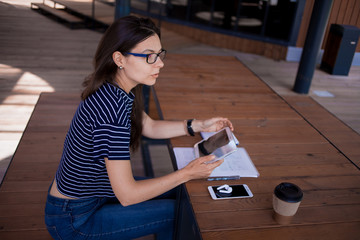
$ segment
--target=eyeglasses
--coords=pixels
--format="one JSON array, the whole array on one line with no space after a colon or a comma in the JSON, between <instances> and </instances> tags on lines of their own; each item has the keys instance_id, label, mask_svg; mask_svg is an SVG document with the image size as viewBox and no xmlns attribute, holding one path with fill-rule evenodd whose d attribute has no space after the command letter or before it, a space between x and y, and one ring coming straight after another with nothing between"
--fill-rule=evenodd
<instances>
[{"instance_id":1,"label":"eyeglasses","mask_svg":"<svg viewBox=\"0 0 360 240\"><path fill-rule=\"evenodd\" d=\"M126 52L126 54L129 54L138 57L145 57L148 64L152 64L156 62L159 56L162 61L163 61L166 55L166 51L167 50L163 49L158 53L142 54L138 53L134 53Z\"/></svg>"}]
</instances>

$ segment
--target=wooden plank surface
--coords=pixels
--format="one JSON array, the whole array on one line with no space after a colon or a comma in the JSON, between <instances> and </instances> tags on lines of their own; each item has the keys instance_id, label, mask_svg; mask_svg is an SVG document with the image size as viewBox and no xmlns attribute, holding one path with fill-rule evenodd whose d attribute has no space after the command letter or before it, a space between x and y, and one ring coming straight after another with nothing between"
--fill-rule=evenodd
<instances>
[{"instance_id":1,"label":"wooden plank surface","mask_svg":"<svg viewBox=\"0 0 360 240\"><path fill-rule=\"evenodd\" d=\"M0 189L0 240L13 239L32 239L36 240L51 239L46 229L44 218L44 212L47 194L48 189L54 177L61 157L64 140L71 121L77 107L80 101L80 93L69 93L59 92L57 93L42 93L26 128L12 160ZM141 162L141 157L136 157L132 156L132 162L134 174L138 176L143 176L143 168ZM153 239L153 236L146 236L138 239Z\"/></svg>"},{"instance_id":2,"label":"wooden plank surface","mask_svg":"<svg viewBox=\"0 0 360 240\"><path fill-rule=\"evenodd\" d=\"M266 235L271 239L336 239L342 237L355 240L360 233L360 171L352 162L356 162L358 148L360 141L355 136L349 150L340 151L346 144L335 146L336 141L342 141L348 132L342 134L345 125L328 112L323 110L308 97L304 97L306 104L302 104L302 99L292 98L287 102L271 90L257 77L238 61L231 57L219 57L193 56L185 58L180 55L170 55L167 59L168 68L164 69L154 88L164 119L181 119L193 118L202 119L218 115L227 117L232 120L235 128L234 132L242 145L246 149L260 173L260 178L243 178L239 180L212 182L202 180L192 181L185 184L203 239L239 239L245 236L249 239L264 239ZM272 219L272 192L275 186L284 181L293 182L304 190L304 198L291 225L281 226ZM206 187L212 184L220 185L225 183L230 184L247 183L254 194L253 199L212 201ZM201 138L197 137L181 137L171 140L172 146L191 146ZM333 128L330 132L326 129L329 125Z\"/></svg>"},{"instance_id":3,"label":"wooden plank surface","mask_svg":"<svg viewBox=\"0 0 360 240\"><path fill-rule=\"evenodd\" d=\"M312 124L312 126L316 129L335 146L356 165L360 168L360 135L352 129L345 125L341 121L312 99L307 97L301 96L286 96L285 100L308 121Z\"/></svg>"},{"instance_id":4,"label":"wooden plank surface","mask_svg":"<svg viewBox=\"0 0 360 240\"><path fill-rule=\"evenodd\" d=\"M40 98L42 104L37 104L32 115L10 165L0 190L0 239L51 239L46 229L44 221L44 209L47 195L47 191L54 176L62 153L62 148L66 133L75 110L80 100L79 94L64 94L45 93Z\"/></svg>"},{"instance_id":5,"label":"wooden plank surface","mask_svg":"<svg viewBox=\"0 0 360 240\"><path fill-rule=\"evenodd\" d=\"M2 145L5 149L10 148L7 143L14 138L14 134L21 135L25 126L36 102L40 92L49 91L63 92L76 91L73 102L77 100L83 78L91 72L91 61L101 34L85 30L72 31L30 10L30 0L6 0L1 4L1 18L0 25L3 33L0 38L1 58L2 62L1 71L1 78L2 90L0 94L2 100ZM15 215L31 215L31 212L15 210L26 202L29 209L40 209L44 204L43 192L47 190L50 181L17 179L13 176L11 181L6 181L1 187L0 195L1 207L0 211L1 217L0 223L8 222L12 220L33 222L33 218L21 216L14 218L10 217L12 210ZM253 162L264 165L278 163L290 165L294 162L314 159L315 163L337 163L340 153L331 151L331 157L326 152L332 147L324 144L298 144L297 149L294 150L291 144L261 144L248 145L247 150L251 149ZM290 89L296 72L296 63L289 63L274 61L258 56L241 54L246 64L253 60L251 68L263 79L270 79L268 84L276 89L283 80L285 87ZM162 28L163 44L168 51L181 53L186 52L215 55L233 54L225 50L209 47ZM352 101L358 100L358 95L348 93L358 86L358 82L349 83L351 79L358 79L358 69L353 66L349 78L343 77L329 76L316 70L312 88L318 82L323 83L320 89L328 88L332 92L339 89L346 89L343 95L350 96ZM301 180L313 188L306 188L313 193L317 192L316 188L325 189L330 185L339 184L336 188L339 192L343 184L347 189L359 187L359 180L351 176L326 176L318 178ZM38 112L32 115L32 119L37 119L38 127L50 125L49 129L56 127L56 122L60 121L60 127L65 131L66 122L71 120L72 115L68 118L57 115L58 102L51 100L55 104L43 109L46 113ZM256 117L237 121L237 128L248 128L252 126L252 134L259 133L256 128L269 129L270 124L273 131L277 127L281 128L282 124L291 125L292 120L272 121L266 118ZM0 239L49 239L47 231L42 225L40 230L35 228L10 231L0 230ZM60 139L56 140L60 143L58 150L54 145L50 148L54 153L42 153L43 151L33 151L34 142L31 147L27 147L28 154L18 149L17 153L22 152L22 157L17 157L17 162L27 158L34 162L41 159L45 161L58 161L58 155L63 144ZM190 80L187 71L194 71L194 64L171 63L168 57L163 73L171 70L175 66L182 69L180 73L176 70L162 81L169 81L168 77L173 77L179 81L178 86L188 89L182 82L182 74ZM331 224L326 227L318 227L320 236L324 232L343 227L345 231L358 223L351 224ZM251 185L264 192L268 191L267 186L260 181L254 181ZM256 90L256 83L252 88L243 87L243 91L247 91L250 97ZM278 232L287 236L291 233L291 227ZM189 138L175 140L189 146ZM349 102L346 106L351 106L350 112L357 112L354 104ZM275 237L271 235L271 231L261 230L264 236ZM266 152L276 153L280 151L284 152L275 158ZM206 71L195 75L201 78L210 74ZM39 101L48 101L52 98L43 98L50 95L42 95ZM232 75L220 71L218 78ZM243 237L252 236L250 232L242 230ZM279 182L267 179L270 185L274 185ZM41 141L45 143L50 139L38 137ZM248 129L247 142L252 138ZM191 56L186 58L188 62L193 63ZM214 67L209 60L208 69ZM356 121L358 117L354 115L351 120ZM57 136L61 138L65 136L65 132ZM63 98L64 105L70 102ZM39 221L43 221L43 216L38 216ZM330 201L333 197L327 197L325 201ZM345 105L340 105L345 112ZM219 234L219 239L226 239ZM261 117L261 113L253 111ZM336 113L339 117L343 113ZM34 223L34 227L41 226ZM291 83L286 83L285 78ZM6 191L7 197L3 197Z\"/></svg>"},{"instance_id":6,"label":"wooden plank surface","mask_svg":"<svg viewBox=\"0 0 360 240\"><path fill-rule=\"evenodd\" d=\"M213 206L206 189L208 182L202 181L194 181L186 185L191 197L192 204L203 228L203 238L208 239L218 239L225 236L228 240L243 234L255 239L265 233L270 235L288 233L289 228L301 234L305 232L316 235L312 220L308 215L317 205L322 207L317 213L321 215L321 221L329 223L317 226L324 231L334 225L331 221L332 214L337 215L339 228L331 229L334 235L353 230L354 226L358 227L359 185L360 177L353 165L316 130L308 125L305 120L238 61L231 57L220 57L192 56L192 61L188 62L188 57L170 54L167 59L168 70L164 69L155 87L159 98L169 100L160 102L164 116L171 119L198 118L210 117L216 114L226 115L232 119L235 125L235 134L239 137L241 144L245 146L261 175L259 179L243 179L226 183L246 182L255 194L254 199L243 201L229 201L227 205L220 202ZM66 132L79 100L79 93L50 93L41 95L17 150L0 191L0 239L10 239L35 236L35 239L49 239L44 224L43 209L46 197L46 191L56 170ZM296 216L297 222L285 229L278 226L269 217L271 210L271 189L282 180L294 182L304 189L306 197L301 206L304 212ZM228 214L233 212L238 219L244 217L255 218L261 215L266 215L266 226L253 228L249 224L255 224L255 219L245 224L240 222L236 229L221 231L225 226L214 226L206 222L210 213L222 220L221 215L224 211ZM197 137L193 138L185 137L175 139L171 142L175 145L189 146L201 138ZM255 202L258 207L253 210L248 210ZM178 108L172 107L179 101ZM246 208L245 214L240 210ZM205 68L208 64L213 68ZM227 81L233 82L232 86Z\"/></svg>"}]
</instances>

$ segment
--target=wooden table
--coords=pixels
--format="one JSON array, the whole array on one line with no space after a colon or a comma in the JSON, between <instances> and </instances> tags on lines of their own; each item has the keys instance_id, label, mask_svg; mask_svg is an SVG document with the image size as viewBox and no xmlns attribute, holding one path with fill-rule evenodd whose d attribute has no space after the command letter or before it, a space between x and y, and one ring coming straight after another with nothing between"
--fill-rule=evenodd
<instances>
[{"instance_id":1,"label":"wooden table","mask_svg":"<svg viewBox=\"0 0 360 240\"><path fill-rule=\"evenodd\" d=\"M169 54L164 68L155 87L163 118L168 119L205 118L217 115L227 116L234 122L236 135L249 153L261 175L259 178L244 178L238 181L230 181L225 183L247 183L255 195L252 199L223 201L216 202L210 199L206 188L210 183L206 181L192 181L183 186L182 198L179 205L182 214L178 224L181 234L185 232L191 235L180 238L187 240L196 238L215 239L357 239L360 234L360 190L359 162L360 156L360 137L306 96L286 97L286 102L278 96L237 60L229 57L221 57L174 55ZM78 92L72 93L45 93L41 95L20 142L0 189L0 239L51 239L44 224L44 208L48 188L55 174L62 151L63 142L71 120L80 100ZM300 186L305 192L305 197L291 226L280 226L271 219L271 196L273 188L282 181L291 181ZM169 146L190 146L201 138L197 136L172 139Z\"/></svg>"},{"instance_id":2,"label":"wooden table","mask_svg":"<svg viewBox=\"0 0 360 240\"><path fill-rule=\"evenodd\" d=\"M313 113L302 114L301 109L307 107L301 105L293 107L303 99L313 101L308 96L286 97L292 101L293 106L275 93L239 61L231 57L169 55L157 83L154 87L157 103L163 119L172 120L181 120L191 118L203 119L215 116L222 116L230 118L235 128L234 132L241 144L246 149L260 174L260 178L243 178L239 180L211 182L204 180L191 181L184 184L179 207L180 218L178 224L178 235L179 239L285 239L360 239L360 176L357 155L349 152L359 153L360 139L357 133L351 141L353 148L343 152L331 139L336 139L335 131L330 131L333 135L329 138L315 126L311 122L311 117L321 106L315 104ZM303 189L304 197L299 209L290 225L279 225L272 218L272 193L276 185L284 181L294 183ZM254 198L213 201L207 190L208 185L247 183L254 194ZM170 141L170 147L191 146L201 138L197 136L175 138ZM323 119L334 118L330 113L323 111ZM335 130L345 127L339 122L331 127ZM339 134L342 138L346 138L346 134Z\"/></svg>"}]
</instances>

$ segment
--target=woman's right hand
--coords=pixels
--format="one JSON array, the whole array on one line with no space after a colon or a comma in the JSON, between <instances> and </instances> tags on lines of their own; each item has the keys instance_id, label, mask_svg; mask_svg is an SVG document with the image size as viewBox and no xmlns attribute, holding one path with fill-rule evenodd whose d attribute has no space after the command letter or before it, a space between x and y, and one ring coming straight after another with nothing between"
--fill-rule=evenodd
<instances>
[{"instance_id":1,"label":"woman's right hand","mask_svg":"<svg viewBox=\"0 0 360 240\"><path fill-rule=\"evenodd\" d=\"M187 171L188 176L188 180L205 178L209 177L212 172L215 168L219 166L223 163L224 159L219 160L211 163L207 163L210 161L214 159L216 157L213 155L209 155L207 156L201 157L194 160L189 163L183 170Z\"/></svg>"}]
</instances>

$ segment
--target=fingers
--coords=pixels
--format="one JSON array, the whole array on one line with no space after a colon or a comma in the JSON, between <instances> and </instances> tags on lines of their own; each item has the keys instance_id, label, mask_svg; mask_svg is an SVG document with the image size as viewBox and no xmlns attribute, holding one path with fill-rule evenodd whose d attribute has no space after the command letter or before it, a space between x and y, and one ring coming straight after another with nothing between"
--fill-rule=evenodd
<instances>
[{"instance_id":1,"label":"fingers","mask_svg":"<svg viewBox=\"0 0 360 240\"><path fill-rule=\"evenodd\" d=\"M224 160L223 159L215 162L210 162L215 159L215 155L209 155L207 156L198 158L189 163L186 167L187 171L190 173L189 178L190 179L200 179L209 177L211 173L212 173L214 169L222 164Z\"/></svg>"},{"instance_id":2,"label":"fingers","mask_svg":"<svg viewBox=\"0 0 360 240\"><path fill-rule=\"evenodd\" d=\"M215 168L221 165L224 161L224 159L221 159L217 161L213 163L212 163L215 167L213 168Z\"/></svg>"},{"instance_id":3,"label":"fingers","mask_svg":"<svg viewBox=\"0 0 360 240\"><path fill-rule=\"evenodd\" d=\"M203 167L207 169L207 176L205 177L208 177L214 169L221 165L224 161L224 159L219 160L214 162L210 162L215 159L215 156L213 155L209 155L201 159L206 161L202 161L202 163ZM210 158L208 157L211 156Z\"/></svg>"},{"instance_id":4,"label":"fingers","mask_svg":"<svg viewBox=\"0 0 360 240\"><path fill-rule=\"evenodd\" d=\"M215 159L215 155L209 155L204 157L198 158L201 159L202 164L205 164L212 169L214 169L219 166L224 162L224 159L221 159L214 162L210 162Z\"/></svg>"},{"instance_id":5,"label":"fingers","mask_svg":"<svg viewBox=\"0 0 360 240\"><path fill-rule=\"evenodd\" d=\"M209 154L211 155L208 155L197 159L200 161L200 162L206 164L211 161L215 159L215 155Z\"/></svg>"},{"instance_id":6,"label":"fingers","mask_svg":"<svg viewBox=\"0 0 360 240\"><path fill-rule=\"evenodd\" d=\"M224 159L222 159L211 163L207 163L205 164L207 169L207 176L205 177L209 177L211 173L212 173L214 169L220 166L224 161Z\"/></svg>"},{"instance_id":7,"label":"fingers","mask_svg":"<svg viewBox=\"0 0 360 240\"><path fill-rule=\"evenodd\" d=\"M208 164L211 165L212 165L213 169L214 169L219 166L224 162L224 159L221 159L219 160Z\"/></svg>"},{"instance_id":8,"label":"fingers","mask_svg":"<svg viewBox=\"0 0 360 240\"><path fill-rule=\"evenodd\" d=\"M234 128L230 120L226 119L226 123L225 123L227 127L228 127L232 130L230 131L234 131Z\"/></svg>"},{"instance_id":9,"label":"fingers","mask_svg":"<svg viewBox=\"0 0 360 240\"><path fill-rule=\"evenodd\" d=\"M233 126L230 120L226 118L218 118L217 124L218 122L219 126L218 124L219 128L218 126L217 131L222 129L226 127L229 127L231 130L232 131L234 130Z\"/></svg>"},{"instance_id":10,"label":"fingers","mask_svg":"<svg viewBox=\"0 0 360 240\"><path fill-rule=\"evenodd\" d=\"M233 132L234 128L230 120L226 118L220 117L213 117L215 118L208 119L204 121L203 120L203 124L202 131L213 132L218 131L226 127L229 127Z\"/></svg>"}]
</instances>

